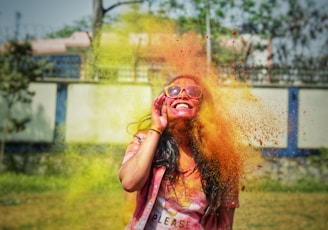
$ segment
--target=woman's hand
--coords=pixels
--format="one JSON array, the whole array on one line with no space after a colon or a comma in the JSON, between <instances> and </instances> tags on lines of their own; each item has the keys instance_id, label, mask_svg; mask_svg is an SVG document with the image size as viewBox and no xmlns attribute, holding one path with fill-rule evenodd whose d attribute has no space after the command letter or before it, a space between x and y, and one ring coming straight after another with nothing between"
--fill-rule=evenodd
<instances>
[{"instance_id":1,"label":"woman's hand","mask_svg":"<svg viewBox=\"0 0 328 230\"><path fill-rule=\"evenodd\" d=\"M165 102L166 98L163 92L158 97L154 99L151 109L151 128L157 130L157 131L153 132L148 132L146 136L141 143L136 140L131 143L128 148L127 153L132 156L122 164L119 173L119 177L123 187L127 192L132 192L140 190L144 186L148 179L150 174L152 163L160 136L157 132L158 131L161 133L163 132L167 125L167 114Z\"/></svg>"},{"instance_id":2,"label":"woman's hand","mask_svg":"<svg viewBox=\"0 0 328 230\"><path fill-rule=\"evenodd\" d=\"M155 98L152 104L151 111L151 119L152 125L151 123L151 128L155 129L161 132L163 132L167 125L167 110L165 100L167 99L163 91L159 96Z\"/></svg>"}]
</instances>

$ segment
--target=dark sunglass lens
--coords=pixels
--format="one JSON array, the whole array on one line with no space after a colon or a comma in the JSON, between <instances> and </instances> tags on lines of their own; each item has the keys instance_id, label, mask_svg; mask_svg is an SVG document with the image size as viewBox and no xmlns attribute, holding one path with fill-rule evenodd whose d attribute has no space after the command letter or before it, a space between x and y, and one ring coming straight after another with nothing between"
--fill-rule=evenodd
<instances>
[{"instance_id":1,"label":"dark sunglass lens","mask_svg":"<svg viewBox=\"0 0 328 230\"><path fill-rule=\"evenodd\" d=\"M187 92L190 97L192 97L196 98L200 97L202 92L200 87L196 86L191 86L187 87Z\"/></svg>"},{"instance_id":2,"label":"dark sunglass lens","mask_svg":"<svg viewBox=\"0 0 328 230\"><path fill-rule=\"evenodd\" d=\"M169 97L176 97L180 94L181 88L180 86L172 86L168 88L167 91Z\"/></svg>"}]
</instances>

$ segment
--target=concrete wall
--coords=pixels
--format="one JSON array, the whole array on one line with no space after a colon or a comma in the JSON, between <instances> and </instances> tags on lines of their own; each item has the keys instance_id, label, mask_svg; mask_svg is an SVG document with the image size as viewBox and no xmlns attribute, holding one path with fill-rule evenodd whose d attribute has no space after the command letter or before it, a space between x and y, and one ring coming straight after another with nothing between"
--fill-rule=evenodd
<instances>
[{"instance_id":1,"label":"concrete wall","mask_svg":"<svg viewBox=\"0 0 328 230\"><path fill-rule=\"evenodd\" d=\"M132 122L136 121L140 112L149 113L151 101L151 88L147 85L107 85L85 84L72 84L68 86L67 110L66 125L66 141L71 142L105 144L111 143L120 144L125 143L131 138L131 134L127 134L127 125Z\"/></svg>"},{"instance_id":2,"label":"concrete wall","mask_svg":"<svg viewBox=\"0 0 328 230\"><path fill-rule=\"evenodd\" d=\"M299 96L299 109L298 113L299 115L298 142L298 148L309 148L328 147L328 89L301 89Z\"/></svg>"},{"instance_id":3,"label":"concrete wall","mask_svg":"<svg viewBox=\"0 0 328 230\"><path fill-rule=\"evenodd\" d=\"M103 85L92 83L32 83L31 88L37 92L30 108L17 107L15 111L19 114L31 114L33 119L25 131L8 137L10 141L27 142L42 142L51 143L58 134L56 127L63 125L64 129L64 140L69 143L116 144L124 144L131 139L131 134L127 133L127 124L137 120L140 116L149 112L151 102L154 94L151 86L147 84L131 84ZM275 148L284 151L278 154L287 155L291 153L298 155L300 149L328 147L328 102L328 88L276 87L263 86L263 87L253 87L252 92L276 113L283 117L283 134L274 146L270 143L264 143L264 148ZM1 113L2 118L6 109L0 97Z\"/></svg>"},{"instance_id":4,"label":"concrete wall","mask_svg":"<svg viewBox=\"0 0 328 230\"><path fill-rule=\"evenodd\" d=\"M54 137L55 125L56 96L57 88L57 83L32 83L30 86L30 90L36 92L36 93L31 104L16 104L13 108L12 113L15 117L19 118L23 118L26 116L31 116L33 119L27 125L25 130L21 132L12 134L8 136L8 140L18 142L24 142L28 141L33 142L52 142ZM5 114L8 109L0 95L0 120L2 123Z\"/></svg>"},{"instance_id":5,"label":"concrete wall","mask_svg":"<svg viewBox=\"0 0 328 230\"><path fill-rule=\"evenodd\" d=\"M267 105L267 109L268 108L280 119L282 123L280 129L281 133L279 133L278 137L275 143L268 141L264 142L264 147L282 148L286 148L288 145L288 108L288 88L253 88L252 91L253 94L262 100L263 104Z\"/></svg>"}]
</instances>

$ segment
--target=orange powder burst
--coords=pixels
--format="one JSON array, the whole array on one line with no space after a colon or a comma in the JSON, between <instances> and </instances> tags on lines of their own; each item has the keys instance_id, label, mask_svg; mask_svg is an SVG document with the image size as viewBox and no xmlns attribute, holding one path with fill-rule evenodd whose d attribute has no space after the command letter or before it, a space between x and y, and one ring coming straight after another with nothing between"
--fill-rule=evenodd
<instances>
[{"instance_id":1,"label":"orange powder burst","mask_svg":"<svg viewBox=\"0 0 328 230\"><path fill-rule=\"evenodd\" d=\"M206 56L202 55L204 52L204 48L202 38L194 32L190 32L183 35L169 34L168 33L160 35L159 40L164 41L153 45L154 46L149 47L149 54L157 56L164 58L166 64L171 67L173 71L173 75L185 74L189 74L199 76L204 76L204 73L206 73Z\"/></svg>"},{"instance_id":2,"label":"orange powder burst","mask_svg":"<svg viewBox=\"0 0 328 230\"><path fill-rule=\"evenodd\" d=\"M202 148L206 150L204 152L211 161L218 162L220 170L220 178L223 182L236 183L247 173L246 170L250 166L254 167L260 159L260 155L249 142L247 134L244 134L242 129L234 116L232 116L231 107L234 107L233 102L231 99L231 95L223 93L227 89L224 89L209 78L208 80L208 86L212 92L214 105L212 104L207 104L203 105L203 110L199 113L199 118L202 128L202 135L204 140Z\"/></svg>"},{"instance_id":3,"label":"orange powder burst","mask_svg":"<svg viewBox=\"0 0 328 230\"><path fill-rule=\"evenodd\" d=\"M204 153L208 159L219 164L220 172L220 176L222 180L235 182L240 180L248 171L255 170L261 159L260 152L256 150L255 142L261 145L267 140L273 139L273 134L276 135L276 126L279 122L272 114L250 91L249 87L239 84L234 81L234 76L230 76L231 83L228 85L221 84L223 81L218 72L218 67L208 63L204 54L206 45L203 37L192 31L181 35L176 34L173 23L163 23L163 21L152 21L150 17L149 21L143 20L144 26L143 34L135 45L128 46L128 40L118 39L114 41L118 42L122 40L122 44L116 44L116 48L112 46L113 40L108 39L108 49L104 48L100 49L100 52L105 53L103 63L115 63L116 59L128 61L124 64L133 66L138 55L150 58L160 58L164 61L164 65L159 70L159 76L166 79L183 74L188 74L197 76L204 81L207 86L212 97L211 103L203 103L201 111L199 115L199 126L203 141L200 147L204 149ZM231 33L236 34L236 29Z\"/></svg>"},{"instance_id":4,"label":"orange powder burst","mask_svg":"<svg viewBox=\"0 0 328 230\"><path fill-rule=\"evenodd\" d=\"M213 100L211 104L204 104L199 116L200 123L203 142L201 147L208 158L214 162L218 162L220 170L220 176L223 181L228 181L235 183L246 176L250 171L254 171L261 159L260 151L257 150L258 146L262 147L264 142L273 140L274 135L278 133L279 122L273 115L272 111L266 108L259 99L252 94L250 88L243 84L239 84L232 79L229 85L219 84L220 80L220 74L215 70L219 69L213 65L209 68L205 55L202 55L205 45L201 39L196 33L191 32L183 35L177 40L175 35L165 34L165 43L161 43L151 49L152 53L164 57L165 61L172 67L172 76L183 74L188 74L199 76L205 83L208 87Z\"/></svg>"},{"instance_id":5,"label":"orange powder burst","mask_svg":"<svg viewBox=\"0 0 328 230\"><path fill-rule=\"evenodd\" d=\"M205 83L209 89L213 101L209 104L204 104L202 110L199 115L199 123L201 127L201 137L204 141L200 147L208 159L219 164L220 172L220 176L223 181L229 181L234 184L241 179L250 170L254 169L260 160L260 153L254 147L252 140L255 120L258 128L267 127L263 123L250 114L254 110L244 111L250 108L259 108L260 104L250 92L248 87L234 83L230 86L218 85L220 77L215 66L209 66L207 62L204 49L205 45L200 36L193 32L189 32L180 36L173 34L165 34L161 40L166 42L156 44L150 48L151 53L163 57L168 65L172 67L172 76L183 74L189 74L199 76ZM255 134L256 138L261 141L262 135ZM245 106L245 110L237 110L241 107ZM269 116L263 115L267 118Z\"/></svg>"}]
</instances>

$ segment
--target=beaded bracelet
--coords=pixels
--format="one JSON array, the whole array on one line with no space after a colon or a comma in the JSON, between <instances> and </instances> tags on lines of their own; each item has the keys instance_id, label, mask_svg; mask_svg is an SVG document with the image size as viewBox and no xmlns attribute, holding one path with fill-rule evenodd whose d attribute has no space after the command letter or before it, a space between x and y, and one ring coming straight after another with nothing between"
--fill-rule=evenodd
<instances>
[{"instance_id":1,"label":"beaded bracelet","mask_svg":"<svg viewBox=\"0 0 328 230\"><path fill-rule=\"evenodd\" d=\"M162 132L156 129L151 128L148 130L151 130L157 133L161 136L162 134Z\"/></svg>"}]
</instances>

